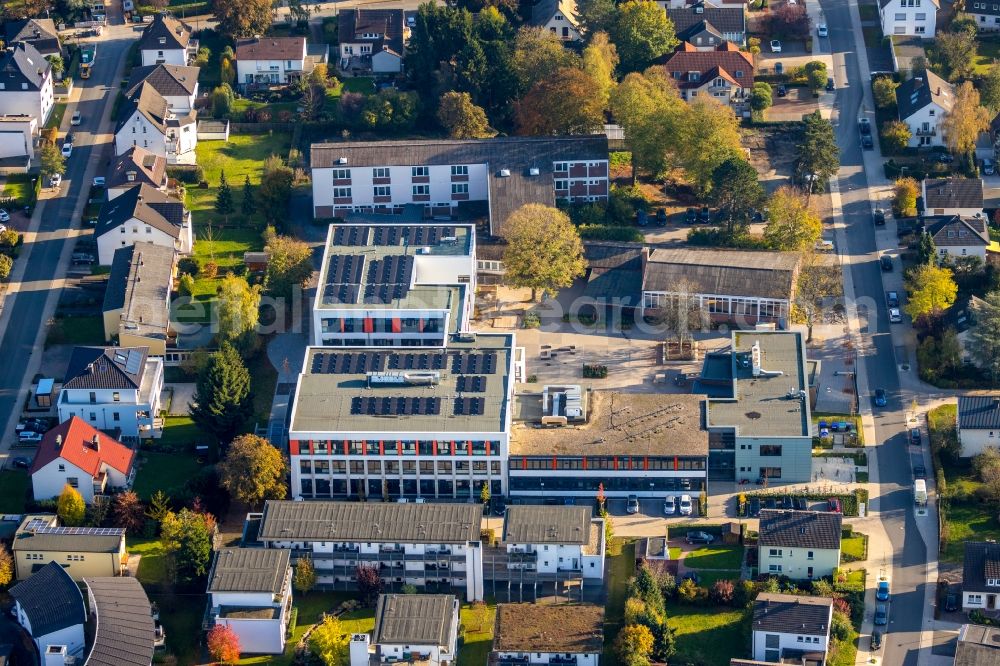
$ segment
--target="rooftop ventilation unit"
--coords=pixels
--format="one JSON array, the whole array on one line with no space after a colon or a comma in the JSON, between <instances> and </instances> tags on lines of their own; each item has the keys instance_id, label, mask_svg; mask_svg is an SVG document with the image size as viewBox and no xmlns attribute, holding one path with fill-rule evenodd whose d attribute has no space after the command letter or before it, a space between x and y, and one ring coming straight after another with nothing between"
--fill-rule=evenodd
<instances>
[{"instance_id":1,"label":"rooftop ventilation unit","mask_svg":"<svg viewBox=\"0 0 1000 666\"><path fill-rule=\"evenodd\" d=\"M372 372L366 373L369 386L381 385L404 386L426 386L437 385L440 381L440 373L435 371L429 371L427 372Z\"/></svg>"},{"instance_id":2,"label":"rooftop ventilation unit","mask_svg":"<svg viewBox=\"0 0 1000 666\"><path fill-rule=\"evenodd\" d=\"M528 173L529 176L539 176L540 174L540 170L535 167L531 167L533 168L529 168Z\"/></svg>"},{"instance_id":3,"label":"rooftop ventilation unit","mask_svg":"<svg viewBox=\"0 0 1000 666\"><path fill-rule=\"evenodd\" d=\"M348 163L348 159L345 157L339 157L336 164L345 165Z\"/></svg>"},{"instance_id":4,"label":"rooftop ventilation unit","mask_svg":"<svg viewBox=\"0 0 1000 666\"><path fill-rule=\"evenodd\" d=\"M498 174L499 177L503 178L507 178L511 176L511 173L509 169L501 169Z\"/></svg>"}]
</instances>

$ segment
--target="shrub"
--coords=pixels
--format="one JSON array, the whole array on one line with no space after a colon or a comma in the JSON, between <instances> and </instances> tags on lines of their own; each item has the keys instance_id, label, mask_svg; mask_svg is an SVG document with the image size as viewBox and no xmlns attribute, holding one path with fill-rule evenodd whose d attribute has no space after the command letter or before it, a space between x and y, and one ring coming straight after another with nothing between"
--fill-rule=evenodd
<instances>
[{"instance_id":1,"label":"shrub","mask_svg":"<svg viewBox=\"0 0 1000 666\"><path fill-rule=\"evenodd\" d=\"M217 263L212 261L208 261L201 266L201 274L205 277L211 279L217 277L219 268Z\"/></svg>"},{"instance_id":2,"label":"shrub","mask_svg":"<svg viewBox=\"0 0 1000 666\"><path fill-rule=\"evenodd\" d=\"M685 579L677 589L677 595L679 600L684 603L691 604L697 604L702 603L708 599L708 590L695 584L692 579Z\"/></svg>"},{"instance_id":3,"label":"shrub","mask_svg":"<svg viewBox=\"0 0 1000 666\"><path fill-rule=\"evenodd\" d=\"M606 365L590 364L585 364L583 367L583 378L597 378L601 379L606 378L608 374L608 370Z\"/></svg>"},{"instance_id":4,"label":"shrub","mask_svg":"<svg viewBox=\"0 0 1000 666\"><path fill-rule=\"evenodd\" d=\"M846 641L850 636L852 628L849 617L844 613L836 610L833 615L833 619L831 625L831 636L836 639L842 641Z\"/></svg>"},{"instance_id":5,"label":"shrub","mask_svg":"<svg viewBox=\"0 0 1000 666\"><path fill-rule=\"evenodd\" d=\"M169 167L167 170L168 177L187 184L197 184L204 180L204 169L198 165L192 165L188 166L179 166Z\"/></svg>"},{"instance_id":6,"label":"shrub","mask_svg":"<svg viewBox=\"0 0 1000 666\"><path fill-rule=\"evenodd\" d=\"M186 257L178 260L178 269L180 273L195 276L199 273L199 266L197 260L192 257Z\"/></svg>"},{"instance_id":7,"label":"shrub","mask_svg":"<svg viewBox=\"0 0 1000 666\"><path fill-rule=\"evenodd\" d=\"M711 599L718 604L729 605L733 602L735 595L735 586L732 580L724 579L719 579L713 584L709 593Z\"/></svg>"},{"instance_id":8,"label":"shrub","mask_svg":"<svg viewBox=\"0 0 1000 666\"><path fill-rule=\"evenodd\" d=\"M581 239L627 242L642 242L644 238L643 234L636 228L628 226L619 226L595 224L583 224L578 227L578 231Z\"/></svg>"},{"instance_id":9,"label":"shrub","mask_svg":"<svg viewBox=\"0 0 1000 666\"><path fill-rule=\"evenodd\" d=\"M178 293L182 296L190 297L193 293L195 284L194 278L189 274L182 274L179 280Z\"/></svg>"},{"instance_id":10,"label":"shrub","mask_svg":"<svg viewBox=\"0 0 1000 666\"><path fill-rule=\"evenodd\" d=\"M20 237L17 231L10 229L0 232L0 246L9 247L14 247L18 244Z\"/></svg>"},{"instance_id":11,"label":"shrub","mask_svg":"<svg viewBox=\"0 0 1000 666\"><path fill-rule=\"evenodd\" d=\"M529 311L524 314L522 322L524 329L540 328L540 318L537 312Z\"/></svg>"}]
</instances>

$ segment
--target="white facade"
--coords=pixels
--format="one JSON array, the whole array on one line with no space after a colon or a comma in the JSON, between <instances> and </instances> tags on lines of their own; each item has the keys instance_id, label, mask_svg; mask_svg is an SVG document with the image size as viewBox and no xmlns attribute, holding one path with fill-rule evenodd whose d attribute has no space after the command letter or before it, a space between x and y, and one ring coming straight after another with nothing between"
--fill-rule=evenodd
<instances>
[{"instance_id":1,"label":"white facade","mask_svg":"<svg viewBox=\"0 0 1000 666\"><path fill-rule=\"evenodd\" d=\"M302 76L305 71L306 47L305 41L303 41L303 48L301 56L294 59L286 60L263 59L257 60L237 60L237 84L286 84Z\"/></svg>"},{"instance_id":2,"label":"white facade","mask_svg":"<svg viewBox=\"0 0 1000 666\"><path fill-rule=\"evenodd\" d=\"M40 655L45 655L49 646L65 646L68 655L78 657L82 655L85 645L84 625L82 623L63 628L43 635L37 636L33 633L30 620L19 602L15 602L14 612L18 623L31 635Z\"/></svg>"},{"instance_id":3,"label":"white facade","mask_svg":"<svg viewBox=\"0 0 1000 666\"><path fill-rule=\"evenodd\" d=\"M239 637L241 653L256 654L280 654L284 652L288 625L292 608L292 571L290 567L286 573L282 596L267 592L210 592L210 601L216 626L222 625L231 627ZM247 613L225 613L223 607L259 610L274 609L271 616L252 617Z\"/></svg>"},{"instance_id":4,"label":"white facade","mask_svg":"<svg viewBox=\"0 0 1000 666\"><path fill-rule=\"evenodd\" d=\"M1000 4L995 0L987 0L983 1L975 0L965 5L965 11L976 23L977 28L979 32L992 32L1000 30Z\"/></svg>"},{"instance_id":5,"label":"white facade","mask_svg":"<svg viewBox=\"0 0 1000 666\"><path fill-rule=\"evenodd\" d=\"M965 427L958 427L958 434L961 457L973 457L981 453L988 447L1000 448L1000 429L995 430Z\"/></svg>"},{"instance_id":6,"label":"white facade","mask_svg":"<svg viewBox=\"0 0 1000 666\"><path fill-rule=\"evenodd\" d=\"M162 95L167 103L174 112L179 115L185 114L194 109L194 105L198 95L198 84L196 83L192 92L190 95Z\"/></svg>"},{"instance_id":7,"label":"white facade","mask_svg":"<svg viewBox=\"0 0 1000 666\"><path fill-rule=\"evenodd\" d=\"M94 488L97 481L91 474L65 459L57 458L32 474L33 497L38 501L56 499L67 484L77 489L86 503L91 504L96 493L108 488L123 488L130 487L134 478L134 467L126 474L106 464L102 464L100 472L107 475L103 487Z\"/></svg>"},{"instance_id":8,"label":"white facade","mask_svg":"<svg viewBox=\"0 0 1000 666\"><path fill-rule=\"evenodd\" d=\"M528 664L556 664L563 666L570 664L574 666L598 666L600 658L600 653L572 653L526 652L499 651L495 653L501 660L508 659L513 661L526 660Z\"/></svg>"},{"instance_id":9,"label":"white facade","mask_svg":"<svg viewBox=\"0 0 1000 666\"><path fill-rule=\"evenodd\" d=\"M916 111L912 115L902 120L909 126L911 133L909 147L932 147L945 145L940 125L941 120L946 112L941 106L933 102Z\"/></svg>"},{"instance_id":10,"label":"white facade","mask_svg":"<svg viewBox=\"0 0 1000 666\"><path fill-rule=\"evenodd\" d=\"M159 64L168 64L184 66L188 65L188 57L187 50L183 48L153 48L153 49L141 49L142 66L149 66Z\"/></svg>"},{"instance_id":11,"label":"white facade","mask_svg":"<svg viewBox=\"0 0 1000 666\"><path fill-rule=\"evenodd\" d=\"M0 158L23 157L33 158L35 153L34 146L35 138L39 132L39 122L37 117L28 115L15 116L0 115Z\"/></svg>"},{"instance_id":12,"label":"white facade","mask_svg":"<svg viewBox=\"0 0 1000 666\"><path fill-rule=\"evenodd\" d=\"M763 574L782 575L794 580L811 580L833 575L834 570L840 566L840 549L834 549L774 547L759 545L759 571Z\"/></svg>"},{"instance_id":13,"label":"white facade","mask_svg":"<svg viewBox=\"0 0 1000 666\"><path fill-rule=\"evenodd\" d=\"M39 90L24 90L8 87L0 82L0 109L4 115L24 115L33 116L38 119L39 125L44 126L48 119L54 106L54 87L51 66L46 63L42 66L45 70L44 78Z\"/></svg>"},{"instance_id":14,"label":"white facade","mask_svg":"<svg viewBox=\"0 0 1000 666\"><path fill-rule=\"evenodd\" d=\"M141 389L123 390L99 389L95 390L62 388L58 401L59 422L64 422L76 415L98 430L110 430L120 428L123 437L149 436L161 408L160 397L164 383L162 358L147 358Z\"/></svg>"},{"instance_id":15,"label":"white facade","mask_svg":"<svg viewBox=\"0 0 1000 666\"><path fill-rule=\"evenodd\" d=\"M111 265L115 250L120 248L133 245L137 242L147 242L164 247L171 247L181 254L190 254L193 246L193 236L191 216L190 211L185 211L185 221L177 238L134 217L130 218L122 225L108 230L97 238L98 250L98 261L100 265Z\"/></svg>"},{"instance_id":16,"label":"white facade","mask_svg":"<svg viewBox=\"0 0 1000 666\"><path fill-rule=\"evenodd\" d=\"M576 25L566 17L562 11L557 11L543 24L540 27L564 41L578 41L582 38L580 32Z\"/></svg>"},{"instance_id":17,"label":"white facade","mask_svg":"<svg viewBox=\"0 0 1000 666\"><path fill-rule=\"evenodd\" d=\"M604 558L605 554L604 531L604 519L594 518L591 523L598 528L600 536L598 547L595 552L590 552L588 545L574 544L526 544L506 543L507 554L534 554L534 562L522 564L534 572L541 574L575 573L586 579L602 580L604 575ZM519 563L511 561L506 566L511 569L518 568Z\"/></svg>"},{"instance_id":18,"label":"white facade","mask_svg":"<svg viewBox=\"0 0 1000 666\"><path fill-rule=\"evenodd\" d=\"M134 146L140 146L151 152L166 157L168 164L194 163L197 140L196 122L193 116L182 116L181 120L174 120L175 126L168 126L164 132L149 120L139 109L135 109L131 117L116 130L115 139L116 155L122 155Z\"/></svg>"},{"instance_id":19,"label":"white facade","mask_svg":"<svg viewBox=\"0 0 1000 666\"><path fill-rule=\"evenodd\" d=\"M827 634L809 634L805 633L765 631L754 629L752 633L752 644L753 660L764 661L775 663L779 662L778 655L787 650L827 653L829 640L829 623L827 623Z\"/></svg>"},{"instance_id":20,"label":"white facade","mask_svg":"<svg viewBox=\"0 0 1000 666\"><path fill-rule=\"evenodd\" d=\"M898 35L917 36L922 38L933 39L935 35L937 6L933 0L890 0L881 6L880 15L883 34L887 36Z\"/></svg>"},{"instance_id":21,"label":"white facade","mask_svg":"<svg viewBox=\"0 0 1000 666\"><path fill-rule=\"evenodd\" d=\"M1000 599L1000 580L994 580L992 587L997 588L993 591L978 591L972 592L963 590L962 603L962 610L966 611L979 609L994 610L998 609L998 599Z\"/></svg>"}]
</instances>

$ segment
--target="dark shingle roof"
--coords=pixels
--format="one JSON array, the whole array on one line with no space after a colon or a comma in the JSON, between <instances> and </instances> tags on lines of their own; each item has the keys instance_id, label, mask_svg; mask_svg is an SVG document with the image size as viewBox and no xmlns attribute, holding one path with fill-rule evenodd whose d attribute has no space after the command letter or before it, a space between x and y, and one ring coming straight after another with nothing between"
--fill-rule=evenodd
<instances>
[{"instance_id":1,"label":"dark shingle roof","mask_svg":"<svg viewBox=\"0 0 1000 666\"><path fill-rule=\"evenodd\" d=\"M730 33L745 32L745 20L743 7L718 7L700 6L701 13L695 6L679 8L667 8L666 13L673 23L679 39L681 33L703 22L710 24L722 33Z\"/></svg>"},{"instance_id":2,"label":"dark shingle roof","mask_svg":"<svg viewBox=\"0 0 1000 666\"><path fill-rule=\"evenodd\" d=\"M961 627L955 653L954 666L1000 666L1000 629L988 626L967 624Z\"/></svg>"},{"instance_id":3,"label":"dark shingle roof","mask_svg":"<svg viewBox=\"0 0 1000 666\"><path fill-rule=\"evenodd\" d=\"M422 543L463 543L478 540L482 508L475 504L436 503L430 504L373 502L369 503L325 501L305 502L283 501L267 501L258 537L263 541L310 541Z\"/></svg>"},{"instance_id":4,"label":"dark shingle roof","mask_svg":"<svg viewBox=\"0 0 1000 666\"><path fill-rule=\"evenodd\" d=\"M107 312L121 309L120 322L123 327L135 334L165 339L169 325L169 300L171 292L175 252L173 248L146 242L137 242L132 245L116 249L114 254L102 311Z\"/></svg>"},{"instance_id":5,"label":"dark shingle roof","mask_svg":"<svg viewBox=\"0 0 1000 666\"><path fill-rule=\"evenodd\" d=\"M752 629L756 631L765 631L814 635L828 635L832 604L831 598L768 593L761 593L754 603Z\"/></svg>"},{"instance_id":6,"label":"dark shingle roof","mask_svg":"<svg viewBox=\"0 0 1000 666\"><path fill-rule=\"evenodd\" d=\"M697 51L685 42L665 60L664 65L668 75L672 77L680 89L699 88L720 75L743 88L752 88L754 81L754 67L751 54L741 51L730 42L725 42L713 51ZM697 72L700 76L695 80L691 80L691 72Z\"/></svg>"},{"instance_id":7,"label":"dark shingle roof","mask_svg":"<svg viewBox=\"0 0 1000 666\"><path fill-rule=\"evenodd\" d=\"M119 196L103 204L99 216L94 236L99 237L111 231L115 231L129 220L134 218L175 238L179 238L186 218L185 210L182 202L146 184L142 184L138 187L132 188Z\"/></svg>"},{"instance_id":8,"label":"dark shingle roof","mask_svg":"<svg viewBox=\"0 0 1000 666\"><path fill-rule=\"evenodd\" d=\"M693 24L681 32L677 34L677 38L685 42L694 43L704 35L712 37L715 41L709 41L708 44L715 44L720 43L723 39L722 33L715 25L703 20Z\"/></svg>"},{"instance_id":9,"label":"dark shingle roof","mask_svg":"<svg viewBox=\"0 0 1000 666\"><path fill-rule=\"evenodd\" d=\"M526 25L541 27L545 26L553 17L556 13L560 13L570 25L576 28L580 25L577 13L577 3L573 0L540 0L531 7L531 18L526 23Z\"/></svg>"},{"instance_id":10,"label":"dark shingle roof","mask_svg":"<svg viewBox=\"0 0 1000 666\"><path fill-rule=\"evenodd\" d=\"M141 585L134 577L99 577L83 579L90 593L97 619L93 646L85 662L87 666L150 666L153 654L154 627L149 600Z\"/></svg>"},{"instance_id":11,"label":"dark shingle roof","mask_svg":"<svg viewBox=\"0 0 1000 666\"><path fill-rule=\"evenodd\" d=\"M19 42L13 48L9 48L0 55L0 83L4 84L4 89L10 91L19 91L23 90L36 91L40 90L51 69L51 65L35 47L25 42Z\"/></svg>"},{"instance_id":12,"label":"dark shingle roof","mask_svg":"<svg viewBox=\"0 0 1000 666\"><path fill-rule=\"evenodd\" d=\"M924 219L925 229L932 237L936 246L946 247L982 245L987 247L990 243L989 233L984 218L969 218L956 216L929 217Z\"/></svg>"},{"instance_id":13,"label":"dark shingle roof","mask_svg":"<svg viewBox=\"0 0 1000 666\"><path fill-rule=\"evenodd\" d=\"M237 40L235 53L237 61L266 60L302 60L306 52L306 41L305 37L288 36L290 37L267 37L243 39Z\"/></svg>"},{"instance_id":14,"label":"dark shingle roof","mask_svg":"<svg viewBox=\"0 0 1000 666\"><path fill-rule=\"evenodd\" d=\"M80 346L74 348L72 353L63 384L63 389L110 389L135 390L141 387L148 347L96 347Z\"/></svg>"},{"instance_id":15,"label":"dark shingle roof","mask_svg":"<svg viewBox=\"0 0 1000 666\"><path fill-rule=\"evenodd\" d=\"M674 292L680 284L686 283L693 293L717 295L789 299L793 291L799 258L795 253L717 250L684 248L680 249L655 249L647 260L642 289L646 291Z\"/></svg>"},{"instance_id":16,"label":"dark shingle roof","mask_svg":"<svg viewBox=\"0 0 1000 666\"><path fill-rule=\"evenodd\" d=\"M406 595L384 594L379 596L375 613L374 643L434 646L450 646L453 617L457 601L455 595Z\"/></svg>"},{"instance_id":17,"label":"dark shingle roof","mask_svg":"<svg viewBox=\"0 0 1000 666\"><path fill-rule=\"evenodd\" d=\"M6 43L12 45L21 40L32 45L43 55L52 55L59 54L61 49L57 30L53 19L47 19L34 18L15 21L8 21L5 27Z\"/></svg>"},{"instance_id":18,"label":"dark shingle roof","mask_svg":"<svg viewBox=\"0 0 1000 666\"><path fill-rule=\"evenodd\" d=\"M590 271L584 292L584 296L597 299L618 299L625 305L637 305L642 290L643 270L645 259L645 250L641 246L621 244L586 242L584 252Z\"/></svg>"},{"instance_id":19,"label":"dark shingle roof","mask_svg":"<svg viewBox=\"0 0 1000 666\"><path fill-rule=\"evenodd\" d=\"M989 542L966 542L964 552L963 575L963 592L997 592L1000 588L987 586L987 579L1000 579L1000 544Z\"/></svg>"},{"instance_id":20,"label":"dark shingle roof","mask_svg":"<svg viewBox=\"0 0 1000 666\"><path fill-rule=\"evenodd\" d=\"M775 546L826 549L839 549L841 542L842 514L831 512L762 510L760 514L759 541L760 546Z\"/></svg>"},{"instance_id":21,"label":"dark shingle roof","mask_svg":"<svg viewBox=\"0 0 1000 666\"><path fill-rule=\"evenodd\" d=\"M218 551L209 577L208 592L267 592L278 594L282 591L289 565L290 551L282 549L241 548L223 548Z\"/></svg>"},{"instance_id":22,"label":"dark shingle roof","mask_svg":"<svg viewBox=\"0 0 1000 666\"><path fill-rule=\"evenodd\" d=\"M138 186L144 183L153 187L158 188L163 185L166 174L166 158L134 145L121 155L115 158L106 176L106 188L119 188L133 186ZM134 180L129 179L129 173L134 173Z\"/></svg>"},{"instance_id":23,"label":"dark shingle roof","mask_svg":"<svg viewBox=\"0 0 1000 666\"><path fill-rule=\"evenodd\" d=\"M908 79L901 84L896 91L898 115L901 120L905 120L916 112L934 102L947 112L954 105L954 90L950 84L929 70L922 76Z\"/></svg>"},{"instance_id":24,"label":"dark shingle roof","mask_svg":"<svg viewBox=\"0 0 1000 666\"><path fill-rule=\"evenodd\" d=\"M405 15L403 9L364 9L356 8L338 12L338 38L341 43L371 42L373 54L386 48L402 57L404 50L404 29ZM379 39L364 38L360 35L367 34L383 35Z\"/></svg>"},{"instance_id":25,"label":"dark shingle roof","mask_svg":"<svg viewBox=\"0 0 1000 666\"><path fill-rule=\"evenodd\" d=\"M957 404L957 422L960 429L975 429L1000 430L1000 395L971 395L969 396L959 396Z\"/></svg>"},{"instance_id":26,"label":"dark shingle roof","mask_svg":"<svg viewBox=\"0 0 1000 666\"><path fill-rule=\"evenodd\" d=\"M507 507L503 529L503 539L504 543L525 544L589 544L592 513L589 507L575 506L517 505Z\"/></svg>"},{"instance_id":27,"label":"dark shingle roof","mask_svg":"<svg viewBox=\"0 0 1000 666\"><path fill-rule=\"evenodd\" d=\"M134 95L143 82L149 83L157 92L164 96L188 96L194 93L198 82L199 67L195 67L166 64L156 64L158 65L136 67L132 71L126 91L126 96L130 97Z\"/></svg>"},{"instance_id":28,"label":"dark shingle roof","mask_svg":"<svg viewBox=\"0 0 1000 666\"><path fill-rule=\"evenodd\" d=\"M165 50L186 49L190 40L190 28L180 21L164 14L157 14L152 22L144 31L139 40L139 50ZM160 41L161 36L165 41Z\"/></svg>"},{"instance_id":29,"label":"dark shingle roof","mask_svg":"<svg viewBox=\"0 0 1000 666\"><path fill-rule=\"evenodd\" d=\"M63 567L52 560L24 581L20 582L10 589L10 593L18 603L30 622L33 637L40 637L61 629L83 624L86 619L86 612L82 595L79 588Z\"/></svg>"},{"instance_id":30,"label":"dark shingle roof","mask_svg":"<svg viewBox=\"0 0 1000 666\"><path fill-rule=\"evenodd\" d=\"M984 195L983 180L976 178L930 178L922 181L924 205L926 210L941 208L967 208L982 209L984 204Z\"/></svg>"},{"instance_id":31,"label":"dark shingle roof","mask_svg":"<svg viewBox=\"0 0 1000 666\"><path fill-rule=\"evenodd\" d=\"M995 0L980 1L976 0L966 5L965 11L970 14L975 14L991 16L1000 16L1000 4Z\"/></svg>"}]
</instances>

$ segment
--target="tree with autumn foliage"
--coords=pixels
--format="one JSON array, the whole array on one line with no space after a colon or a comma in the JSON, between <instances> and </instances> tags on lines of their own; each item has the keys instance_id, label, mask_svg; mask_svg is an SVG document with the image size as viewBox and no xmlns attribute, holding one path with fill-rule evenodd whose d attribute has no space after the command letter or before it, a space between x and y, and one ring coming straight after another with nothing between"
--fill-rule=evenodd
<instances>
[{"instance_id":1,"label":"tree with autumn foliage","mask_svg":"<svg viewBox=\"0 0 1000 666\"><path fill-rule=\"evenodd\" d=\"M953 154L961 154L973 151L980 134L989 129L991 118L989 111L980 104L980 93L975 89L970 81L965 81L955 89L954 102L950 111L946 112L941 122L942 137L946 145Z\"/></svg>"},{"instance_id":2,"label":"tree with autumn foliage","mask_svg":"<svg viewBox=\"0 0 1000 666\"><path fill-rule=\"evenodd\" d=\"M136 493L130 489L117 494L112 501L111 512L116 526L124 528L130 533L137 533L142 530L146 519L144 506Z\"/></svg>"},{"instance_id":3,"label":"tree with autumn foliage","mask_svg":"<svg viewBox=\"0 0 1000 666\"><path fill-rule=\"evenodd\" d=\"M63 489L57 500L57 514L64 526L79 526L83 523L86 513L86 505L80 493L74 488L67 483Z\"/></svg>"},{"instance_id":4,"label":"tree with autumn foliage","mask_svg":"<svg viewBox=\"0 0 1000 666\"><path fill-rule=\"evenodd\" d=\"M209 654L214 661L224 664L231 664L237 662L240 658L240 647L239 638L235 631L228 625L216 625L208 632L206 641Z\"/></svg>"},{"instance_id":5,"label":"tree with autumn foliage","mask_svg":"<svg viewBox=\"0 0 1000 666\"><path fill-rule=\"evenodd\" d=\"M13 557L5 544L0 543L0 589L4 589L13 581L15 570Z\"/></svg>"},{"instance_id":6,"label":"tree with autumn foliage","mask_svg":"<svg viewBox=\"0 0 1000 666\"><path fill-rule=\"evenodd\" d=\"M355 570L355 577L359 593L367 602L371 602L375 600L385 587L379 571L377 567L365 565L358 565Z\"/></svg>"},{"instance_id":7,"label":"tree with autumn foliage","mask_svg":"<svg viewBox=\"0 0 1000 666\"><path fill-rule=\"evenodd\" d=\"M581 277L586 269L586 262L583 256L583 246L577 231L566 214L558 209L539 204L526 204L510 215L502 231L507 243L502 259L506 270L505 280L510 286L532 289L532 301L536 301L539 290L557 291L570 286L576 278Z\"/></svg>"},{"instance_id":8,"label":"tree with autumn foliage","mask_svg":"<svg viewBox=\"0 0 1000 666\"><path fill-rule=\"evenodd\" d=\"M254 507L269 499L282 499L286 496L285 476L287 467L283 454L267 440L254 434L246 434L238 437L232 441L223 460L219 465L220 485L227 490L234 499Z\"/></svg>"},{"instance_id":9,"label":"tree with autumn foliage","mask_svg":"<svg viewBox=\"0 0 1000 666\"><path fill-rule=\"evenodd\" d=\"M599 85L591 75L577 67L566 67L558 70L551 76L536 83L516 105L516 117L519 134L545 136L556 134L587 134L600 130L604 121L604 106Z\"/></svg>"},{"instance_id":10,"label":"tree with autumn foliage","mask_svg":"<svg viewBox=\"0 0 1000 666\"><path fill-rule=\"evenodd\" d=\"M654 638L649 628L640 624L633 624L625 627L621 630L613 645L620 662L623 666L648 666L650 656L653 650Z\"/></svg>"}]
</instances>

